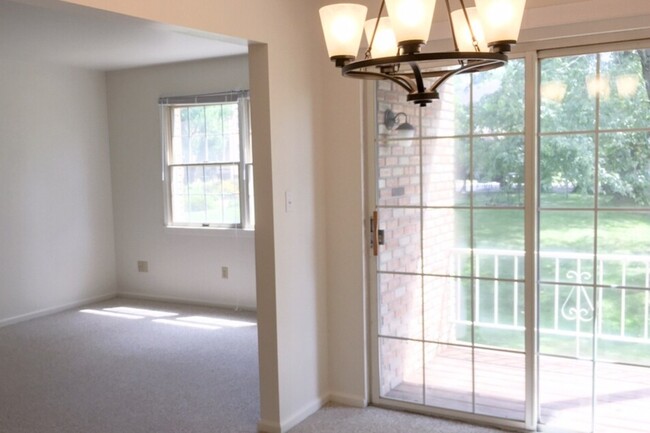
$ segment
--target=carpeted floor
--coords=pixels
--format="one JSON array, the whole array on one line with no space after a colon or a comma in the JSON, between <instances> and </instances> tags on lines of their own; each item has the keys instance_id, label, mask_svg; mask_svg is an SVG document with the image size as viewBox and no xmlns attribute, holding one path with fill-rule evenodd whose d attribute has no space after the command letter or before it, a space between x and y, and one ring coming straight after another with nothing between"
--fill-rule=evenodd
<instances>
[{"instance_id":1,"label":"carpeted floor","mask_svg":"<svg viewBox=\"0 0 650 433\"><path fill-rule=\"evenodd\" d=\"M254 314L219 309L116 298L112 300L6 327L0 329L0 433L255 433L259 414L257 330ZM290 433L492 433L499 431L451 421L375 408L360 409L328 405L294 428Z\"/></svg>"},{"instance_id":2,"label":"carpeted floor","mask_svg":"<svg viewBox=\"0 0 650 433\"><path fill-rule=\"evenodd\" d=\"M374 407L370 407L363 409L332 405L328 405L288 432L290 433L504 433L497 429L476 426L455 421L440 419L409 413L395 411Z\"/></svg>"},{"instance_id":3,"label":"carpeted floor","mask_svg":"<svg viewBox=\"0 0 650 433\"><path fill-rule=\"evenodd\" d=\"M0 329L0 433L254 433L259 417L259 396L257 354L257 332L254 315L217 309L117 299L80 309L41 318ZM119 307L135 308L139 310L124 310ZM222 321L219 317L236 321Z\"/></svg>"}]
</instances>

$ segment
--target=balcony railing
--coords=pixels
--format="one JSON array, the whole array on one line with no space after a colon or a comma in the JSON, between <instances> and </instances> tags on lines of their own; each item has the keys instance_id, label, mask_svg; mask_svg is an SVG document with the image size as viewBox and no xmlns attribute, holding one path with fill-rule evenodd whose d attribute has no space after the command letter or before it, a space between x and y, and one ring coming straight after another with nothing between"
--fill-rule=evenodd
<instances>
[{"instance_id":1,"label":"balcony railing","mask_svg":"<svg viewBox=\"0 0 650 433\"><path fill-rule=\"evenodd\" d=\"M595 256L589 253L551 252L539 252L539 288L540 334L575 338L576 352L580 353L580 339L592 339L595 332L598 339L618 342L650 344L650 255L602 254ZM492 249L456 249L451 271L452 275L467 275L469 260L473 253L473 275L481 277L474 280L474 299L479 300L471 303L466 300L470 294L462 279L457 279L457 323L487 329L524 332L523 251ZM469 304L473 310L473 322L469 313Z\"/></svg>"}]
</instances>

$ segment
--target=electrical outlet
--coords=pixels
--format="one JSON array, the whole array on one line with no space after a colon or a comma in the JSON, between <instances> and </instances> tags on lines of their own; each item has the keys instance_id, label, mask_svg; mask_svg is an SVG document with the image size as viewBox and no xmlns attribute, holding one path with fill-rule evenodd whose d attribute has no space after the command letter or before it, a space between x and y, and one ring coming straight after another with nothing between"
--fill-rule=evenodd
<instances>
[{"instance_id":1,"label":"electrical outlet","mask_svg":"<svg viewBox=\"0 0 650 433\"><path fill-rule=\"evenodd\" d=\"M229 277L229 269L227 266L223 266L221 269L221 274L223 279L228 279Z\"/></svg>"},{"instance_id":2,"label":"electrical outlet","mask_svg":"<svg viewBox=\"0 0 650 433\"><path fill-rule=\"evenodd\" d=\"M138 272L148 272L148 261L137 261L137 264Z\"/></svg>"}]
</instances>

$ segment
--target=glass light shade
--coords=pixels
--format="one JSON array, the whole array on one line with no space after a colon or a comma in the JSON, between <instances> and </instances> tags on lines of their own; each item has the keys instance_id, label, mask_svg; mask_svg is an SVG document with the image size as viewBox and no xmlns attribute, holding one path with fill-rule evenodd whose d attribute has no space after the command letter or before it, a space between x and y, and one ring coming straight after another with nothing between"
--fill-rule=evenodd
<instances>
[{"instance_id":1,"label":"glass light shade","mask_svg":"<svg viewBox=\"0 0 650 433\"><path fill-rule=\"evenodd\" d=\"M477 10L487 42L491 44L499 42L516 42L518 38L524 11L526 0L475 0Z\"/></svg>"},{"instance_id":2,"label":"glass light shade","mask_svg":"<svg viewBox=\"0 0 650 433\"><path fill-rule=\"evenodd\" d=\"M424 42L428 41L436 2L436 0L386 0L386 6L393 30L398 43L410 41L420 41Z\"/></svg>"},{"instance_id":3,"label":"glass light shade","mask_svg":"<svg viewBox=\"0 0 650 433\"><path fill-rule=\"evenodd\" d=\"M394 33L390 24L390 18L386 17L381 17L378 24L371 51L372 58L387 57L397 55L397 42ZM370 44L377 20L376 18L366 21L365 26L365 32L368 43Z\"/></svg>"},{"instance_id":4,"label":"glass light shade","mask_svg":"<svg viewBox=\"0 0 650 433\"><path fill-rule=\"evenodd\" d=\"M640 79L638 75L630 74L624 74L616 77L616 81L617 93L619 97L624 98L630 98L636 94L640 83Z\"/></svg>"},{"instance_id":5,"label":"glass light shade","mask_svg":"<svg viewBox=\"0 0 650 433\"><path fill-rule=\"evenodd\" d=\"M330 58L340 57L355 58L358 53L359 48L363 31L363 27L367 12L367 7L356 4L340 3L342 4L334 4L322 7L319 11L324 35L328 51Z\"/></svg>"},{"instance_id":6,"label":"glass light shade","mask_svg":"<svg viewBox=\"0 0 650 433\"><path fill-rule=\"evenodd\" d=\"M406 147L412 146L413 140L414 136L415 138L416 132L415 127L408 122L404 122L397 127L394 131L395 137L404 140L399 143Z\"/></svg>"},{"instance_id":7,"label":"glass light shade","mask_svg":"<svg viewBox=\"0 0 650 433\"><path fill-rule=\"evenodd\" d=\"M472 32L476 40L479 48L481 52L488 52L488 47L487 42L475 7L471 7L466 8L467 16L465 14L462 8L454 11L451 14L452 23L454 30L454 34L457 45L460 51L472 52L476 51L472 38ZM469 17L469 21L471 26L471 32L467 21L467 17Z\"/></svg>"},{"instance_id":8,"label":"glass light shade","mask_svg":"<svg viewBox=\"0 0 650 433\"><path fill-rule=\"evenodd\" d=\"M606 75L598 75L586 77L586 84L589 97L594 98L598 96L603 99L607 99L610 95L611 89L609 82L609 77Z\"/></svg>"}]
</instances>

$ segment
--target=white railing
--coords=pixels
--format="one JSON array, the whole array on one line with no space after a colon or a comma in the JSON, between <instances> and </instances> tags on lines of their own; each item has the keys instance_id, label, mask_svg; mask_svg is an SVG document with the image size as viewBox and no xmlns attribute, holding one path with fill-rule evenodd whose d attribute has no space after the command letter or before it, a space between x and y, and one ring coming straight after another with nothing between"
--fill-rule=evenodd
<instances>
[{"instance_id":1,"label":"white railing","mask_svg":"<svg viewBox=\"0 0 650 433\"><path fill-rule=\"evenodd\" d=\"M626 342L650 344L650 255L598 254L563 252L539 252L540 293L540 333L574 337L593 337L594 328L599 339ZM486 328L523 331L523 268L524 251L493 249L455 249L452 275L467 275L468 259L473 256L473 274L482 278L474 281L473 325ZM467 292L459 278L457 285L457 323L472 324L465 309ZM629 307L636 308L634 320L637 324L633 330L628 329ZM484 306L482 291L492 289L490 309ZM597 279L595 297L593 275L595 271Z\"/></svg>"}]
</instances>

